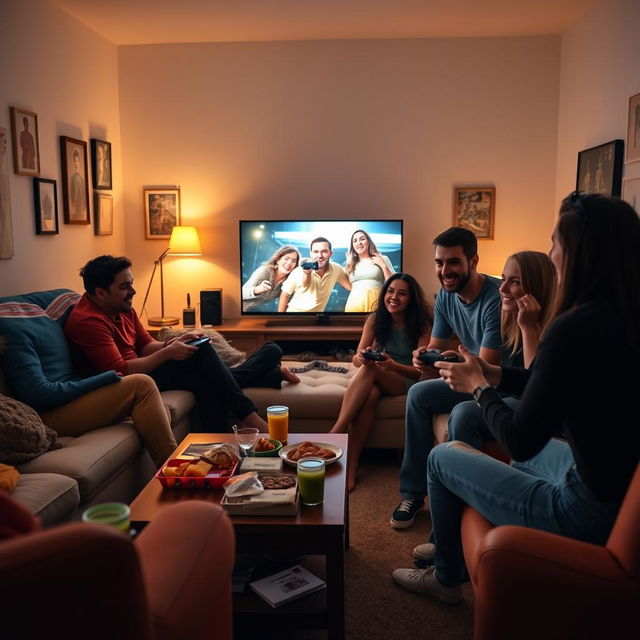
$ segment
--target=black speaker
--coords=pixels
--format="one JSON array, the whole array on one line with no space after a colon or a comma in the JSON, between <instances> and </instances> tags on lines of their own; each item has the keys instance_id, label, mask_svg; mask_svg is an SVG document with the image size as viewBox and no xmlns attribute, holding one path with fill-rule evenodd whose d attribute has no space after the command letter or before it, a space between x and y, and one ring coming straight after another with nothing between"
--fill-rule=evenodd
<instances>
[{"instance_id":1,"label":"black speaker","mask_svg":"<svg viewBox=\"0 0 640 640\"><path fill-rule=\"evenodd\" d=\"M201 325L221 325L223 316L222 313L222 289L205 289L200 292L200 321Z\"/></svg>"}]
</instances>

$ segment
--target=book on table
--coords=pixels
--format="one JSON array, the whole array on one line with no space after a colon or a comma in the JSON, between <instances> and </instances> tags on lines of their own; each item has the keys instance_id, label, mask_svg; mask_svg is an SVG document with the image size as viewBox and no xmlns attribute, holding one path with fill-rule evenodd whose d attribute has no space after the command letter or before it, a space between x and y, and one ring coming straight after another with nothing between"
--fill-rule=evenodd
<instances>
[{"instance_id":1,"label":"book on table","mask_svg":"<svg viewBox=\"0 0 640 640\"><path fill-rule=\"evenodd\" d=\"M296 599L320 590L326 587L326 582L308 571L300 565L296 565L288 569L250 583L249 587L273 607L277 607Z\"/></svg>"}]
</instances>

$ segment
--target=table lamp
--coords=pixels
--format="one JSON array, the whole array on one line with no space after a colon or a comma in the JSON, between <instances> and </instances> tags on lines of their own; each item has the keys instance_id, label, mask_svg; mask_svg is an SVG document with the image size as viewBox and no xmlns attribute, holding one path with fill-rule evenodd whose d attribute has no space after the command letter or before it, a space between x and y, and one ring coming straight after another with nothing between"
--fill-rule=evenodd
<instances>
[{"instance_id":1,"label":"table lamp","mask_svg":"<svg viewBox=\"0 0 640 640\"><path fill-rule=\"evenodd\" d=\"M168 248L154 262L154 266L144 300L141 315L144 311L147 300L157 267L160 266L161 308L161 317L148 317L148 324L151 326L169 326L179 324L180 320L175 316L165 316L164 309L164 294L163 271L162 263L165 257L170 256L196 256L202 254L201 247L196 227L192 226L173 226Z\"/></svg>"}]
</instances>

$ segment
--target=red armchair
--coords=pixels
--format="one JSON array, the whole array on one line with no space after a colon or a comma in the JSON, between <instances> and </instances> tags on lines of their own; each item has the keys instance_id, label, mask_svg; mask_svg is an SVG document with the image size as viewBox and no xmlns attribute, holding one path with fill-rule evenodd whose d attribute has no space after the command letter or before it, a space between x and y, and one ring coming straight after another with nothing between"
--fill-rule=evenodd
<instances>
[{"instance_id":1,"label":"red armchair","mask_svg":"<svg viewBox=\"0 0 640 640\"><path fill-rule=\"evenodd\" d=\"M173 640L177 638L229 640L232 636L231 577L235 554L234 532L227 515L215 504L194 501L179 503L164 511L142 531L133 543L115 529L106 526L74 523L23 533L26 516L18 520L18 526L1 526L22 509L4 493L0 493L0 533L18 533L0 542L0 600L2 611L0 636L11 638L117 638L121 640Z\"/></svg>"},{"instance_id":2,"label":"red armchair","mask_svg":"<svg viewBox=\"0 0 640 640\"><path fill-rule=\"evenodd\" d=\"M598 546L537 530L515 526L494 527L472 508L466 506L462 523L462 538L465 558L475 593L475 640L512 640L568 639L638 638L640 631L640 465L632 480L612 531L605 546Z\"/></svg>"}]
</instances>

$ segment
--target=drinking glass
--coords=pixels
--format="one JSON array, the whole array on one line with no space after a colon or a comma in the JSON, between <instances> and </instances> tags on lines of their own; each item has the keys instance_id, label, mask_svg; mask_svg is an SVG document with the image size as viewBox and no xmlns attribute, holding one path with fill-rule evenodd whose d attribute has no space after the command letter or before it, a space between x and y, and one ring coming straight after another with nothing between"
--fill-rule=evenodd
<instances>
[{"instance_id":1,"label":"drinking glass","mask_svg":"<svg viewBox=\"0 0 640 640\"><path fill-rule=\"evenodd\" d=\"M323 503L324 493L325 469L325 462L322 458L316 457L306 457L300 459L297 464L297 473L298 487L301 504L308 506L315 506Z\"/></svg>"},{"instance_id":2,"label":"drinking glass","mask_svg":"<svg viewBox=\"0 0 640 640\"><path fill-rule=\"evenodd\" d=\"M124 503L117 503L103 503L91 506L82 513L82 521L97 524L105 524L113 526L122 531L123 533L128 534L130 527L130 509L128 505Z\"/></svg>"},{"instance_id":3,"label":"drinking glass","mask_svg":"<svg viewBox=\"0 0 640 640\"><path fill-rule=\"evenodd\" d=\"M288 434L289 409L287 406L279 405L275 405L267 407L267 418L269 434L269 438L278 440L284 444L287 442Z\"/></svg>"},{"instance_id":4,"label":"drinking glass","mask_svg":"<svg viewBox=\"0 0 640 640\"><path fill-rule=\"evenodd\" d=\"M233 428L237 442L244 453L245 456L249 456L249 451L251 451L257 442L260 429L247 427L238 429L234 424Z\"/></svg>"}]
</instances>

